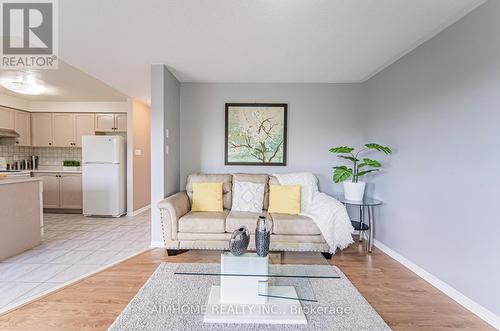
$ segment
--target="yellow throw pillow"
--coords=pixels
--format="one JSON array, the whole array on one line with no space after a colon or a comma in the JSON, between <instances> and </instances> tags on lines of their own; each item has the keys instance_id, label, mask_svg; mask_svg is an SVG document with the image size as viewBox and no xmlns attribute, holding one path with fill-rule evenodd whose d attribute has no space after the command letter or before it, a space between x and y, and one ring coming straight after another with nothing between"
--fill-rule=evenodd
<instances>
[{"instance_id":1,"label":"yellow throw pillow","mask_svg":"<svg viewBox=\"0 0 500 331\"><path fill-rule=\"evenodd\" d=\"M271 213L280 213L296 215L300 214L301 202L301 185L270 185L269 205L268 212Z\"/></svg>"},{"instance_id":2,"label":"yellow throw pillow","mask_svg":"<svg viewBox=\"0 0 500 331\"><path fill-rule=\"evenodd\" d=\"M223 202L222 198L223 192L223 185L220 181L220 183L192 183L193 192L193 196L192 211L219 212L223 212Z\"/></svg>"}]
</instances>

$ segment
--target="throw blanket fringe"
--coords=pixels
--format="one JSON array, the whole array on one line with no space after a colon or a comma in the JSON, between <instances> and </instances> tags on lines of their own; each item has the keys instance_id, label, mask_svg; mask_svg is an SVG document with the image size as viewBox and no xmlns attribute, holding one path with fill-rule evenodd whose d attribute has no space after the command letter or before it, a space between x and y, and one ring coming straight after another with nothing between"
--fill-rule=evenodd
<instances>
[{"instance_id":1,"label":"throw blanket fringe","mask_svg":"<svg viewBox=\"0 0 500 331\"><path fill-rule=\"evenodd\" d=\"M289 174L274 174L281 185L301 185L301 215L309 217L313 220L320 230L325 240L330 247L330 253L334 254L337 248L344 249L353 243L352 234L354 231L349 218L346 207L341 203L329 195L319 192L317 184L317 178L311 173L293 173Z\"/></svg>"}]
</instances>

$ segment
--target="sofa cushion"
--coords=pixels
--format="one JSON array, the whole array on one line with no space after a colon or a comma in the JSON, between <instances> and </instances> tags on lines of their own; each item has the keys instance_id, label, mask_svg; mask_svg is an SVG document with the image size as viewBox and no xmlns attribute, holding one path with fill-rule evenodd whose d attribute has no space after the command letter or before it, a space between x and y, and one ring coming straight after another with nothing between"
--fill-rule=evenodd
<instances>
[{"instance_id":1,"label":"sofa cushion","mask_svg":"<svg viewBox=\"0 0 500 331\"><path fill-rule=\"evenodd\" d=\"M260 213L263 209L264 189L265 185L261 183L257 183L237 181L233 180L233 186L232 195L233 199L232 204L232 210L237 211L242 211Z\"/></svg>"},{"instance_id":2,"label":"sofa cushion","mask_svg":"<svg viewBox=\"0 0 500 331\"><path fill-rule=\"evenodd\" d=\"M270 185L270 200L268 212L273 213L279 213L296 215L300 214L301 208L301 185Z\"/></svg>"},{"instance_id":3,"label":"sofa cushion","mask_svg":"<svg viewBox=\"0 0 500 331\"><path fill-rule=\"evenodd\" d=\"M267 217L269 224L269 229L272 229L272 218L268 217L267 213L259 213L236 211L231 211L228 215L226 219L226 232L232 232L243 225L245 225L252 234L254 233L257 223L258 218L262 215Z\"/></svg>"},{"instance_id":4,"label":"sofa cushion","mask_svg":"<svg viewBox=\"0 0 500 331\"><path fill-rule=\"evenodd\" d=\"M320 230L311 218L305 216L299 215L293 215L277 213L272 213L271 215L273 222L273 233L283 235L317 235L321 234Z\"/></svg>"},{"instance_id":5,"label":"sofa cushion","mask_svg":"<svg viewBox=\"0 0 500 331\"><path fill-rule=\"evenodd\" d=\"M232 188L232 175L228 174L192 174L188 176L186 187L186 192L188 196L192 205L193 194L192 183L204 183L223 182L223 205L224 209L231 209L232 198L231 194Z\"/></svg>"},{"instance_id":6,"label":"sofa cushion","mask_svg":"<svg viewBox=\"0 0 500 331\"><path fill-rule=\"evenodd\" d=\"M225 233L225 220L229 211L225 210L222 212L193 212L191 211L179 219L178 226L179 232L188 233Z\"/></svg>"},{"instance_id":7,"label":"sofa cushion","mask_svg":"<svg viewBox=\"0 0 500 331\"><path fill-rule=\"evenodd\" d=\"M268 209L269 201L269 187L268 185L269 175L265 174L257 174L239 173L235 173L237 174L233 174L233 181L248 182L256 183L260 184L264 184L264 192L263 209L266 210Z\"/></svg>"},{"instance_id":8,"label":"sofa cushion","mask_svg":"<svg viewBox=\"0 0 500 331\"><path fill-rule=\"evenodd\" d=\"M193 194L192 211L223 212L222 189L223 183L192 183L193 190Z\"/></svg>"}]
</instances>

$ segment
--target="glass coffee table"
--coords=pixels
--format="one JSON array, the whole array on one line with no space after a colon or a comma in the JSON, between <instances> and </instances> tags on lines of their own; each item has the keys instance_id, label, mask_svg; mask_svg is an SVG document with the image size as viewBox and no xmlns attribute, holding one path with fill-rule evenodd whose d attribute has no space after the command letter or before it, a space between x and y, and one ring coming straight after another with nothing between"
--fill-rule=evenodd
<instances>
[{"instance_id":1,"label":"glass coffee table","mask_svg":"<svg viewBox=\"0 0 500 331\"><path fill-rule=\"evenodd\" d=\"M318 302L312 280L334 281L340 277L336 270L319 253L305 264L300 264L300 259L295 263L290 263L279 253L272 253L265 257L260 257L253 253L246 253L240 256L235 256L228 252L221 252L220 263L208 264L181 264L174 273L174 277L216 277L220 282L211 288L203 321L207 323L255 323L278 324L307 324L307 320L301 309L301 302ZM249 313L236 315L231 312L238 310L242 311L246 309Z\"/></svg>"}]
</instances>

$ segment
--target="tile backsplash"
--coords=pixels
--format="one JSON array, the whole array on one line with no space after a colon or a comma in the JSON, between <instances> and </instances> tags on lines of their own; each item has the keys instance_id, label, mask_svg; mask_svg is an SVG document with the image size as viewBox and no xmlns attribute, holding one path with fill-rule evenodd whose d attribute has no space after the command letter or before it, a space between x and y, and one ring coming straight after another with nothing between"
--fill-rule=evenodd
<instances>
[{"instance_id":1,"label":"tile backsplash","mask_svg":"<svg viewBox=\"0 0 500 331\"><path fill-rule=\"evenodd\" d=\"M12 145L0 145L0 157L5 157L6 159L7 164L10 164L17 160L29 159L33 153L33 147L23 147Z\"/></svg>"},{"instance_id":2,"label":"tile backsplash","mask_svg":"<svg viewBox=\"0 0 500 331\"><path fill-rule=\"evenodd\" d=\"M39 166L62 166L64 160L72 160L81 161L82 157L82 152L81 148L77 147L34 147L33 155L39 155Z\"/></svg>"},{"instance_id":3,"label":"tile backsplash","mask_svg":"<svg viewBox=\"0 0 500 331\"><path fill-rule=\"evenodd\" d=\"M81 148L77 147L29 147L0 145L0 157L5 157L8 164L12 163L17 160L29 159L33 155L39 155L39 166L62 166L63 160L74 160L81 161Z\"/></svg>"}]
</instances>

